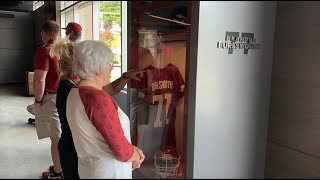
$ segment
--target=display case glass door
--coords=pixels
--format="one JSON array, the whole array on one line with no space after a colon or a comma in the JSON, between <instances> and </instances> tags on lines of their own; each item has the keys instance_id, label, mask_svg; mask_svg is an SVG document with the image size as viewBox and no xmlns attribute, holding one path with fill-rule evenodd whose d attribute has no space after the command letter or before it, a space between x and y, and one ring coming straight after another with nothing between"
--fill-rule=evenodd
<instances>
[{"instance_id":1,"label":"display case glass door","mask_svg":"<svg viewBox=\"0 0 320 180\"><path fill-rule=\"evenodd\" d=\"M164 178L185 178L186 130L185 110L186 102L185 91L187 87L185 86L186 78L185 74L186 66L187 52L189 41L190 24L189 15L191 3L187 2L171 1L136 1L138 2L128 2L128 69L139 69L143 70L140 81L130 81L128 88L130 103L131 137L132 143L144 152L146 158L140 169L133 170L133 178L137 179Z\"/></svg>"}]
</instances>

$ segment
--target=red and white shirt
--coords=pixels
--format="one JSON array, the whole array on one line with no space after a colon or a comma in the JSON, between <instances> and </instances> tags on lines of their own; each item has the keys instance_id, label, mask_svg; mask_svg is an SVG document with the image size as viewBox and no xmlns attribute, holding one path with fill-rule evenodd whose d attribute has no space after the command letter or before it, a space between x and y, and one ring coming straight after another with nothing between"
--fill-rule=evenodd
<instances>
[{"instance_id":1,"label":"red and white shirt","mask_svg":"<svg viewBox=\"0 0 320 180\"><path fill-rule=\"evenodd\" d=\"M91 179L97 179L132 178L132 163L127 161L133 156L134 148L130 140L130 123L127 116L113 100L109 94L101 90L87 86L82 87L73 87L68 96L66 112L68 123L71 129L74 143L78 157L78 169L80 178Z\"/></svg>"}]
</instances>

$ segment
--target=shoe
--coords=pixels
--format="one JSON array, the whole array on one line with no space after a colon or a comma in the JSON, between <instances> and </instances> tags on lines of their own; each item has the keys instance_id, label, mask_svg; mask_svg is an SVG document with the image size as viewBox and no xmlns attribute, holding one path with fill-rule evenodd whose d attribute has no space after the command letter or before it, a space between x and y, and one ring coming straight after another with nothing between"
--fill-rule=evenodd
<instances>
[{"instance_id":1,"label":"shoe","mask_svg":"<svg viewBox=\"0 0 320 180\"><path fill-rule=\"evenodd\" d=\"M49 172L54 172L54 165L50 165L48 169Z\"/></svg>"},{"instance_id":2,"label":"shoe","mask_svg":"<svg viewBox=\"0 0 320 180\"><path fill-rule=\"evenodd\" d=\"M62 173L48 172L43 172L42 175L42 179L65 179L63 177L63 173L61 172Z\"/></svg>"}]
</instances>

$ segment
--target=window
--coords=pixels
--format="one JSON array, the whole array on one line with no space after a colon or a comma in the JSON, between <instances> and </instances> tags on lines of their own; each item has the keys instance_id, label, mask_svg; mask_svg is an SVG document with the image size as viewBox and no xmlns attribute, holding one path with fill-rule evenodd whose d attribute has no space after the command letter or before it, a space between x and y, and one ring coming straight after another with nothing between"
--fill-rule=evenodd
<instances>
[{"instance_id":1,"label":"window","mask_svg":"<svg viewBox=\"0 0 320 180\"><path fill-rule=\"evenodd\" d=\"M76 2L77 1L61 1L61 10L68 7L69 6L70 6Z\"/></svg>"},{"instance_id":2,"label":"window","mask_svg":"<svg viewBox=\"0 0 320 180\"><path fill-rule=\"evenodd\" d=\"M74 20L74 11L72 8L71 10L67 9L69 10L63 13L62 12L61 25L62 28L66 27L69 22L73 22ZM65 36L66 30L62 29L61 29L61 36L63 39L66 35Z\"/></svg>"},{"instance_id":3,"label":"window","mask_svg":"<svg viewBox=\"0 0 320 180\"><path fill-rule=\"evenodd\" d=\"M92 6L92 2L93 1L89 2L75 6L76 13L74 14L78 17L75 18L75 22L78 22L82 27L82 39L85 40L92 40L93 38L93 24L92 20L93 15Z\"/></svg>"},{"instance_id":4,"label":"window","mask_svg":"<svg viewBox=\"0 0 320 180\"><path fill-rule=\"evenodd\" d=\"M113 52L114 54L114 58L113 62L114 62L113 70L111 76L111 82L115 80L121 76L121 1L100 1L99 6L99 40L105 42L110 48Z\"/></svg>"},{"instance_id":5,"label":"window","mask_svg":"<svg viewBox=\"0 0 320 180\"><path fill-rule=\"evenodd\" d=\"M60 2L61 18L61 27L66 27L69 22L75 22L79 23L82 27L82 40L99 40L105 42L110 48L114 52L114 57L113 61L114 63L113 70L111 76L111 81L115 80L121 76L122 70L125 66L122 67L122 60L123 60L121 52L122 52L122 35L121 37L122 29L121 15L122 1L62 1ZM61 38L65 37L65 30L61 29Z\"/></svg>"},{"instance_id":6,"label":"window","mask_svg":"<svg viewBox=\"0 0 320 180\"><path fill-rule=\"evenodd\" d=\"M33 11L34 11L44 5L44 1L33 1Z\"/></svg>"}]
</instances>

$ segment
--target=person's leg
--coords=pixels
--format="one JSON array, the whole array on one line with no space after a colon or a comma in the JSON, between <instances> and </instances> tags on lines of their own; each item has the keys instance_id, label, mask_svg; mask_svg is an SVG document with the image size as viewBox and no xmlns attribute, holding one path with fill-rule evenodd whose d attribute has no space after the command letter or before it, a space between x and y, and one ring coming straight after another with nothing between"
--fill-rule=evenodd
<instances>
[{"instance_id":1,"label":"person's leg","mask_svg":"<svg viewBox=\"0 0 320 180\"><path fill-rule=\"evenodd\" d=\"M56 96L55 94L52 94L48 95L48 100L45 107L46 107L46 111L47 113L50 117L50 129L51 149L51 155L54 166L54 171L55 173L49 175L48 179L53 179L58 177L61 178L63 177L61 171L62 173L62 168L61 168L59 152L58 147L59 141L61 134L61 126L60 122L59 117L56 106Z\"/></svg>"},{"instance_id":2,"label":"person's leg","mask_svg":"<svg viewBox=\"0 0 320 180\"><path fill-rule=\"evenodd\" d=\"M61 166L60 162L59 149L58 151L59 138L57 137L50 137L51 141L51 155L53 163L53 170L49 170L49 172L43 172L42 177L42 178L47 179L63 179L63 175Z\"/></svg>"},{"instance_id":3,"label":"person's leg","mask_svg":"<svg viewBox=\"0 0 320 180\"><path fill-rule=\"evenodd\" d=\"M59 148L60 162L63 173L64 178L67 179L79 179L78 170L78 159L77 155L72 139L72 138L70 133L70 137L64 137L60 138L59 144Z\"/></svg>"},{"instance_id":4,"label":"person's leg","mask_svg":"<svg viewBox=\"0 0 320 180\"><path fill-rule=\"evenodd\" d=\"M43 98L41 106L34 106L33 108L35 113L35 117L36 121L35 122L38 138L39 140L45 138L50 137L51 141L51 155L54 165L54 170L56 173L46 171L42 173L42 178L47 179L62 179L63 177L62 173L59 172L61 172L61 168L58 151L58 144L61 132L61 126L59 121L58 114L56 109L55 100L53 96L45 95Z\"/></svg>"},{"instance_id":5,"label":"person's leg","mask_svg":"<svg viewBox=\"0 0 320 180\"><path fill-rule=\"evenodd\" d=\"M52 138L54 137L49 138L51 139L51 156L53 161L54 167L54 171L57 173L61 173L62 171L60 161L59 153L58 148L59 139L58 137Z\"/></svg>"}]
</instances>

